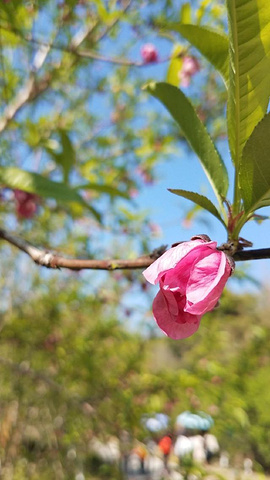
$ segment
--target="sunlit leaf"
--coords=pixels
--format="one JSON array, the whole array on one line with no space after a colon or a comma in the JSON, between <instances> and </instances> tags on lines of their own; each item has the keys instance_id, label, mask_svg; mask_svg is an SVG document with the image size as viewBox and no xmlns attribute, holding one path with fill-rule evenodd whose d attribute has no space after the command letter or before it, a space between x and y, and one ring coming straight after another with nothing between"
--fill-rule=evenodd
<instances>
[{"instance_id":1,"label":"sunlit leaf","mask_svg":"<svg viewBox=\"0 0 270 480\"><path fill-rule=\"evenodd\" d=\"M100 221L100 215L95 209L86 203L76 190L62 183L55 182L36 173L27 171L14 167L4 167L0 166L0 183L12 189L19 189L31 193L33 193L45 198L52 198L57 201L66 203L71 202L76 202L82 205L86 208Z\"/></svg>"},{"instance_id":2,"label":"sunlit leaf","mask_svg":"<svg viewBox=\"0 0 270 480\"><path fill-rule=\"evenodd\" d=\"M229 141L232 158L237 167L240 160L242 151L247 140L258 123L265 115L269 101L270 87L270 2L263 0L227 0L229 23L230 49L230 83L227 112Z\"/></svg>"},{"instance_id":3,"label":"sunlit leaf","mask_svg":"<svg viewBox=\"0 0 270 480\"><path fill-rule=\"evenodd\" d=\"M45 146L47 152L52 156L56 163L60 165L63 171L63 175L64 183L68 183L69 175L72 168L75 164L76 160L76 153L72 143L67 133L63 130L59 128L58 132L60 139L61 151L59 152L53 148L52 149L53 142L48 141L46 148ZM58 145L57 141L56 143L57 147Z\"/></svg>"},{"instance_id":4,"label":"sunlit leaf","mask_svg":"<svg viewBox=\"0 0 270 480\"><path fill-rule=\"evenodd\" d=\"M209 212L217 218L225 227L226 228L224 221L221 216L214 204L206 197L197 193L189 191L178 189L169 189L170 192L187 199L198 205Z\"/></svg>"},{"instance_id":5,"label":"sunlit leaf","mask_svg":"<svg viewBox=\"0 0 270 480\"><path fill-rule=\"evenodd\" d=\"M199 158L203 168L214 191L221 206L223 199L226 195L228 187L228 176L226 168L210 136L205 127L197 115L194 108L189 100L180 89L166 83L152 83L147 86L147 90L154 96L160 100L180 126L187 140Z\"/></svg>"},{"instance_id":6,"label":"sunlit leaf","mask_svg":"<svg viewBox=\"0 0 270 480\"><path fill-rule=\"evenodd\" d=\"M255 128L251 136L248 140L244 148L239 168L239 182L245 209L247 213L259 208L270 205L270 164L269 160L270 144L270 113L268 113Z\"/></svg>"},{"instance_id":7,"label":"sunlit leaf","mask_svg":"<svg viewBox=\"0 0 270 480\"><path fill-rule=\"evenodd\" d=\"M179 45L176 45L173 50L172 55L172 57L169 65L166 79L168 83L175 86L179 86L180 81L179 76L179 72L181 72L183 61L182 57L180 55L183 50L183 46Z\"/></svg>"},{"instance_id":8,"label":"sunlit leaf","mask_svg":"<svg viewBox=\"0 0 270 480\"><path fill-rule=\"evenodd\" d=\"M183 4L180 11L180 22L184 24L184 23L188 24L191 23L192 15L191 17L192 12L191 10L191 6L189 2L187 2Z\"/></svg>"}]
</instances>

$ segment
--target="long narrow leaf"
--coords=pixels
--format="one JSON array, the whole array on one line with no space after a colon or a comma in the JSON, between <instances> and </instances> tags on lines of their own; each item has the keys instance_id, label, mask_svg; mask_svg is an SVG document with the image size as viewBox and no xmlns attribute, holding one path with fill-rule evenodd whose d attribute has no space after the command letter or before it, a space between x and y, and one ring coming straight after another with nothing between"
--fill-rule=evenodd
<instances>
[{"instance_id":1,"label":"long narrow leaf","mask_svg":"<svg viewBox=\"0 0 270 480\"><path fill-rule=\"evenodd\" d=\"M270 144L270 112L263 119L255 128L251 136L244 147L239 169L239 181L243 200L246 213L252 212L256 209L270 205L270 164L269 160Z\"/></svg>"},{"instance_id":2,"label":"long narrow leaf","mask_svg":"<svg viewBox=\"0 0 270 480\"><path fill-rule=\"evenodd\" d=\"M170 192L177 195L187 199L190 200L209 212L213 215L226 227L225 223L217 209L213 203L206 197L197 193L180 189L169 189Z\"/></svg>"},{"instance_id":3,"label":"long narrow leaf","mask_svg":"<svg viewBox=\"0 0 270 480\"><path fill-rule=\"evenodd\" d=\"M160 100L170 113L179 125L185 135L187 140L199 158L210 183L221 206L223 202L223 199L226 195L228 187L228 176L226 168L210 136L205 127L197 115L194 108L189 100L180 89L166 83L152 83L147 86L147 90L154 96Z\"/></svg>"},{"instance_id":4,"label":"long narrow leaf","mask_svg":"<svg viewBox=\"0 0 270 480\"><path fill-rule=\"evenodd\" d=\"M6 167L0 166L0 182L11 189L19 189L27 192L36 194L42 197L49 198L53 198L58 201L66 203L71 202L76 202L82 205L89 210L99 222L101 219L99 213L92 207L86 203L76 190L62 183L55 182L36 173L25 171L16 167Z\"/></svg>"},{"instance_id":5,"label":"long narrow leaf","mask_svg":"<svg viewBox=\"0 0 270 480\"><path fill-rule=\"evenodd\" d=\"M227 0L229 23L230 53L230 69L229 88L228 107L227 112L229 141L232 158L237 168L240 161L242 151L247 140L258 123L265 115L269 101L270 87L270 2L266 0Z\"/></svg>"}]
</instances>

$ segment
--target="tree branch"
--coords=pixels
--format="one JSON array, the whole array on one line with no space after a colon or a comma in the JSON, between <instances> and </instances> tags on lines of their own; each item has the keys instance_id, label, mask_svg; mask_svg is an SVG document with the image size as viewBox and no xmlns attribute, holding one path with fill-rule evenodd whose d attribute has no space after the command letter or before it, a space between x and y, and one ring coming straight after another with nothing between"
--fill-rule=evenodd
<instances>
[{"instance_id":1,"label":"tree branch","mask_svg":"<svg viewBox=\"0 0 270 480\"><path fill-rule=\"evenodd\" d=\"M62 66L62 62L50 71L46 72L41 78L37 80L36 74L44 64L48 54L52 47L51 43L47 43L41 45L34 58L32 71L29 77L23 86L19 91L11 103L6 107L0 120L0 134L14 118L17 114L27 103L36 99L41 94L48 89L50 85L55 72L59 71ZM76 51L93 30L93 25L86 27L84 27L75 34L71 40L69 48L71 52L77 53Z\"/></svg>"},{"instance_id":2,"label":"tree branch","mask_svg":"<svg viewBox=\"0 0 270 480\"><path fill-rule=\"evenodd\" d=\"M162 246L148 255L142 256L135 259L110 259L106 260L86 259L69 259L52 253L52 252L35 247L25 240L20 237L14 235L1 228L0 229L0 238L6 241L25 253L38 265L53 269L67 268L71 270L80 270L84 269L99 270L139 269L147 268L150 265L166 251L167 246ZM270 258L270 248L264 248L266 249L248 250L245 251L241 250L236 252L233 257L235 261L242 261L264 259Z\"/></svg>"},{"instance_id":3,"label":"tree branch","mask_svg":"<svg viewBox=\"0 0 270 480\"><path fill-rule=\"evenodd\" d=\"M103 55L96 51L92 50L85 50L79 49L73 42L68 46L57 44L45 42L31 36L23 36L18 32L13 32L25 41L52 49L65 52L81 58L86 58L112 64L133 67L147 67L168 62L174 58L177 58L178 55L170 55L160 59L150 64L146 62L142 61L128 60L130 59L124 58L107 56ZM9 31L10 29L0 24L0 29ZM78 39L81 37L78 35Z\"/></svg>"},{"instance_id":4,"label":"tree branch","mask_svg":"<svg viewBox=\"0 0 270 480\"><path fill-rule=\"evenodd\" d=\"M45 61L50 50L50 47L47 45L42 45L37 52L34 58L33 65L33 70L30 75L29 78L23 86L19 91L11 103L6 107L0 120L0 133L2 132L23 106L26 103L30 100L33 95L35 87L35 74L43 65Z\"/></svg>"},{"instance_id":5,"label":"tree branch","mask_svg":"<svg viewBox=\"0 0 270 480\"><path fill-rule=\"evenodd\" d=\"M132 269L138 269L145 268L148 266L166 250L165 246L159 248L149 255L143 256L133 260L112 259L106 260L70 259L56 255L51 252L35 247L23 239L10 233L3 229L0 229L0 238L6 241L25 253L37 264L49 268L56 269L67 268L73 270L89 269L100 270Z\"/></svg>"}]
</instances>

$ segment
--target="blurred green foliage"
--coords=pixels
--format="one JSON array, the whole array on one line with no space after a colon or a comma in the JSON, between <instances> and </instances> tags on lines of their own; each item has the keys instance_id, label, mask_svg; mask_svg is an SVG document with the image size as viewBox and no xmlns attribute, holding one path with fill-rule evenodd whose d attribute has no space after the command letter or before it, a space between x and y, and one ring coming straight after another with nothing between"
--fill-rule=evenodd
<instances>
[{"instance_id":1,"label":"blurred green foliage","mask_svg":"<svg viewBox=\"0 0 270 480\"><path fill-rule=\"evenodd\" d=\"M233 463L237 455L250 456L267 471L270 467L268 427L270 423L268 377L270 372L269 335L268 319L270 308L267 301L252 295L235 295L228 291L223 298L219 309L205 316L198 334L180 343L165 337L156 337L157 329L150 335L132 332L119 318L117 284L104 290L104 286L95 294L82 293L81 280L71 276L63 281L56 279L34 285L35 292L12 304L1 316L0 360L1 382L1 421L0 438L3 478L7 479L9 470L22 478L74 478L76 472L83 471L86 479L93 478L95 467L97 476L102 476L102 470L96 465L90 445L94 437L106 442L111 436L121 437L123 431L129 431L132 438L143 440L148 436L140 421L142 414L162 411L170 415L172 428L177 415L185 410L204 410L215 418L214 430L223 449L229 452Z\"/></svg>"}]
</instances>

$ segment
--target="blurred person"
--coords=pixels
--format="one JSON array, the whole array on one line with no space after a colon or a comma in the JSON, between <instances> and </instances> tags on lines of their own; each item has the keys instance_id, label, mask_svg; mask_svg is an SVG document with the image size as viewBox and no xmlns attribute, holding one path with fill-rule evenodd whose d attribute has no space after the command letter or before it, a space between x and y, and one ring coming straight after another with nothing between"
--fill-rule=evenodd
<instances>
[{"instance_id":1,"label":"blurred person","mask_svg":"<svg viewBox=\"0 0 270 480\"><path fill-rule=\"evenodd\" d=\"M183 430L182 431L180 430L175 443L174 448L174 453L178 458L181 463L181 460L187 457L192 457L193 449L193 445L191 439L191 437L187 436Z\"/></svg>"},{"instance_id":2,"label":"blurred person","mask_svg":"<svg viewBox=\"0 0 270 480\"><path fill-rule=\"evenodd\" d=\"M252 475L253 471L253 462L251 458L247 457L245 457L243 461L243 466L245 475Z\"/></svg>"},{"instance_id":3,"label":"blurred person","mask_svg":"<svg viewBox=\"0 0 270 480\"><path fill-rule=\"evenodd\" d=\"M131 454L135 455L139 459L140 465L140 473L144 474L145 472L145 461L147 454L147 450L146 446L142 443L138 441L137 442L133 449L132 450Z\"/></svg>"},{"instance_id":4,"label":"blurred person","mask_svg":"<svg viewBox=\"0 0 270 480\"><path fill-rule=\"evenodd\" d=\"M206 461L207 456L206 455L205 444L205 440L203 435L199 433L199 434L191 436L190 439L192 444L193 460L197 463L204 464Z\"/></svg>"},{"instance_id":5,"label":"blurred person","mask_svg":"<svg viewBox=\"0 0 270 480\"><path fill-rule=\"evenodd\" d=\"M204 441L204 445L207 463L211 463L212 459L218 457L220 450L219 444L217 438L212 434L207 431L206 430L203 434Z\"/></svg>"},{"instance_id":6,"label":"blurred person","mask_svg":"<svg viewBox=\"0 0 270 480\"><path fill-rule=\"evenodd\" d=\"M163 457L164 465L167 470L168 466L168 460L172 447L172 434L167 434L162 437L158 443L158 447L162 453Z\"/></svg>"},{"instance_id":7,"label":"blurred person","mask_svg":"<svg viewBox=\"0 0 270 480\"><path fill-rule=\"evenodd\" d=\"M224 451L222 451L220 457L219 462L219 466L222 468L229 468L229 456L228 452Z\"/></svg>"}]
</instances>

